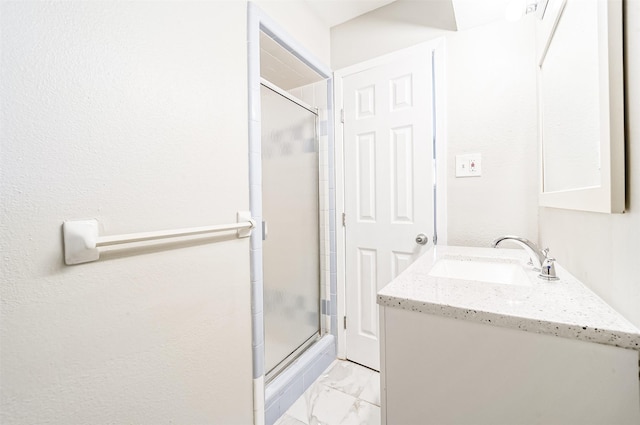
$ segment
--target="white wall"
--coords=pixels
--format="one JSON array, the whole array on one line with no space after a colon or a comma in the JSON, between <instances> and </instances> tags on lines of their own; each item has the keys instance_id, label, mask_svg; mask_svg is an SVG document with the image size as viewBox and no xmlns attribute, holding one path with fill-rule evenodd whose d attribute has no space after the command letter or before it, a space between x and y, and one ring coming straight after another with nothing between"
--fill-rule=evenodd
<instances>
[{"instance_id":1,"label":"white wall","mask_svg":"<svg viewBox=\"0 0 640 425\"><path fill-rule=\"evenodd\" d=\"M605 300L636 325L640 327L640 133L640 2L626 1L625 6L625 53L626 143L626 213L613 215L546 208L540 208L540 241L551 248L554 255L565 267L589 286Z\"/></svg>"},{"instance_id":2,"label":"white wall","mask_svg":"<svg viewBox=\"0 0 640 425\"><path fill-rule=\"evenodd\" d=\"M102 223L104 235L233 222L237 210L248 210L246 2L2 2L1 116L2 164L1 193L2 203L1 364L2 424L163 424L252 424L252 395L249 272L249 243L247 239L133 252L107 257L99 262L68 267L63 264L61 229L62 220L95 217Z\"/></svg>"},{"instance_id":3,"label":"white wall","mask_svg":"<svg viewBox=\"0 0 640 425\"><path fill-rule=\"evenodd\" d=\"M172 245L103 254L99 262L68 267L64 265L61 226L63 220L96 217L106 235L233 222L238 210L249 210L247 118L247 1L199 2L1 2L0 108L2 229L0 242L3 258L1 273L0 367L2 424L172 423L252 424L251 313L248 239ZM288 9L277 5L264 9L314 54L328 62L328 27L309 35L307 28L317 28L316 19L304 8L291 5Z\"/></svg>"},{"instance_id":4,"label":"white wall","mask_svg":"<svg viewBox=\"0 0 640 425\"><path fill-rule=\"evenodd\" d=\"M453 34L447 37L447 74L448 216L448 244L453 245L489 246L496 237L507 234L519 235L535 241L537 237L537 204L538 170L536 90L534 21L529 18L516 23L498 22ZM482 177L455 178L455 154L480 153L482 157Z\"/></svg>"},{"instance_id":5,"label":"white wall","mask_svg":"<svg viewBox=\"0 0 640 425\"><path fill-rule=\"evenodd\" d=\"M498 235L515 234L537 240L537 168L535 42L534 23L530 17L515 23L500 21L460 32L451 32L425 26L399 19L385 19L381 12L387 6L331 29L332 66L336 69L440 36L445 36L447 57L446 70L447 82L446 102L448 159L448 244L453 245L488 246ZM478 178L454 178L455 154L480 153L482 157L483 176Z\"/></svg>"},{"instance_id":6,"label":"white wall","mask_svg":"<svg viewBox=\"0 0 640 425\"><path fill-rule=\"evenodd\" d=\"M336 70L379 56L399 50L452 32L456 27L451 0L416 1L412 0L397 0L392 3L331 28L331 67Z\"/></svg>"}]
</instances>

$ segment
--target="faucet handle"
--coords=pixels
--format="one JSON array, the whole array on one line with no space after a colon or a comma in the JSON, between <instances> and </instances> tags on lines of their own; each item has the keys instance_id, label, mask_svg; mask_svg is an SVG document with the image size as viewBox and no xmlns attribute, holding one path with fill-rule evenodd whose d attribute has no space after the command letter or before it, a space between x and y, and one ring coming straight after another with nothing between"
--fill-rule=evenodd
<instances>
[{"instance_id":1,"label":"faucet handle","mask_svg":"<svg viewBox=\"0 0 640 425\"><path fill-rule=\"evenodd\" d=\"M549 248L544 248L542 251L543 254L545 258L548 258ZM552 259L552 261L555 261L555 259Z\"/></svg>"},{"instance_id":2,"label":"faucet handle","mask_svg":"<svg viewBox=\"0 0 640 425\"><path fill-rule=\"evenodd\" d=\"M554 258L549 258L547 255L549 249L545 249L545 259L542 265L540 274L537 276L540 278L549 281L554 281L560 279L556 275L555 267L554 262L557 260Z\"/></svg>"}]
</instances>

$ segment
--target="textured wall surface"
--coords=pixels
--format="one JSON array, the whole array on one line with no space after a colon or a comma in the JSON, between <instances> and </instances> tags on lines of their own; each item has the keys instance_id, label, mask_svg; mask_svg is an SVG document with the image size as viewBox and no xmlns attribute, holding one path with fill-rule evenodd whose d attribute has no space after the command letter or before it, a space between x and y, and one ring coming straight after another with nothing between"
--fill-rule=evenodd
<instances>
[{"instance_id":1,"label":"textured wall surface","mask_svg":"<svg viewBox=\"0 0 640 425\"><path fill-rule=\"evenodd\" d=\"M433 0L425 1L403 0L396 0L387 5L369 12L356 18L331 28L331 65L335 70L365 61L374 57L393 52L455 31L456 24L451 0Z\"/></svg>"},{"instance_id":2,"label":"textured wall surface","mask_svg":"<svg viewBox=\"0 0 640 425\"><path fill-rule=\"evenodd\" d=\"M61 225L65 219L96 217L106 235L235 222L237 210L248 210L246 2L223 2L2 2L0 83L1 113L1 237L1 391L3 424L162 424L247 424L252 422L251 348L248 239L157 247L107 254L98 262L68 267L63 264Z\"/></svg>"},{"instance_id":3,"label":"textured wall surface","mask_svg":"<svg viewBox=\"0 0 640 425\"><path fill-rule=\"evenodd\" d=\"M503 234L514 234L537 241L537 210L538 168L536 90L534 21L528 18L515 23L498 22L456 33L447 38L447 74L448 214L448 241L449 245L489 246L493 239ZM480 153L482 157L482 177L455 178L455 154Z\"/></svg>"},{"instance_id":4,"label":"textured wall surface","mask_svg":"<svg viewBox=\"0 0 640 425\"><path fill-rule=\"evenodd\" d=\"M558 261L634 324L640 327L640 106L640 2L626 1L625 6L625 42L626 154L626 213L614 215L547 208L540 208L540 240L545 246L549 246Z\"/></svg>"}]
</instances>

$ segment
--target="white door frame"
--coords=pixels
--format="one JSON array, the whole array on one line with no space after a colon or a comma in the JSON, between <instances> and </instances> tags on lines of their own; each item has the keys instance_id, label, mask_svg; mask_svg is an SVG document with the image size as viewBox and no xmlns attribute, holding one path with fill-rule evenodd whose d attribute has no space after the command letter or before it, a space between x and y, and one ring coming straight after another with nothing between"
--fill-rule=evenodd
<instances>
[{"instance_id":1,"label":"white door frame","mask_svg":"<svg viewBox=\"0 0 640 425\"><path fill-rule=\"evenodd\" d=\"M338 70L334 72L335 113L334 142L335 140L336 216L337 298L338 335L337 352L338 358L346 359L346 334L343 324L343 319L346 315L346 306L345 227L341 225L344 208L344 186L345 182L343 127L341 116L341 111L343 107L343 79L348 76L368 69L398 61L408 56L425 55L433 54L434 98L434 111L435 115L434 124L436 159L434 166L437 184L437 189L435 198L436 209L435 213L438 244L447 245L446 182L447 175L446 170L447 159L446 140L445 93L446 89L445 72L445 39L441 37L436 39L407 48Z\"/></svg>"}]
</instances>

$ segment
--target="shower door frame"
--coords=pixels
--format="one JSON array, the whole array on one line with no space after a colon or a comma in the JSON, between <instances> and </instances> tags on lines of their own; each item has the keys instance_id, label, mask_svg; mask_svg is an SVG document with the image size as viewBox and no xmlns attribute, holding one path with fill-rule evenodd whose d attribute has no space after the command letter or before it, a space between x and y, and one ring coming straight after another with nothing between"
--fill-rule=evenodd
<instances>
[{"instance_id":1,"label":"shower door frame","mask_svg":"<svg viewBox=\"0 0 640 425\"><path fill-rule=\"evenodd\" d=\"M318 265L317 275L318 281L318 330L288 355L281 360L274 366L270 370L266 370L266 363L265 366L265 383L267 384L277 376L280 372L288 367L297 357L318 340L326 331L322 325L322 312L321 308L322 300L322 278L323 274L319 263ZM318 152L317 171L319 175L321 153L319 147L319 113L318 108L307 104L266 79L261 77L261 86L269 90L304 109L314 115L314 135ZM320 239L322 236L320 232L320 186L321 182L319 178L317 191L318 209L318 252L319 256L324 254L320 250ZM260 230L264 231L268 226L268 222L264 220L265 226ZM267 348L266 333L265 335L265 353ZM264 236L263 241L269 238Z\"/></svg>"},{"instance_id":2,"label":"shower door frame","mask_svg":"<svg viewBox=\"0 0 640 425\"><path fill-rule=\"evenodd\" d=\"M261 83L260 62L260 31L264 33L326 80L327 88L327 127L328 149L329 247L329 275L330 289L329 300L321 311L330 316L329 338L325 335L309 349L316 356L321 356L310 360L313 371L292 370L285 385L291 395L296 395L294 384L319 375L322 371L335 357L335 341L337 337L337 289L335 195L333 76L331 69L303 47L278 24L253 3L248 1L247 8L248 119L250 206L252 218L258 222L262 222L261 129L261 110L260 87ZM260 225L250 236L250 264L251 286L253 398L254 424L263 424L271 420L264 413L272 409L265 402L264 301L264 290L262 268L262 230ZM286 405L283 400L275 407ZM303 358L299 362L293 363L303 365Z\"/></svg>"}]
</instances>

